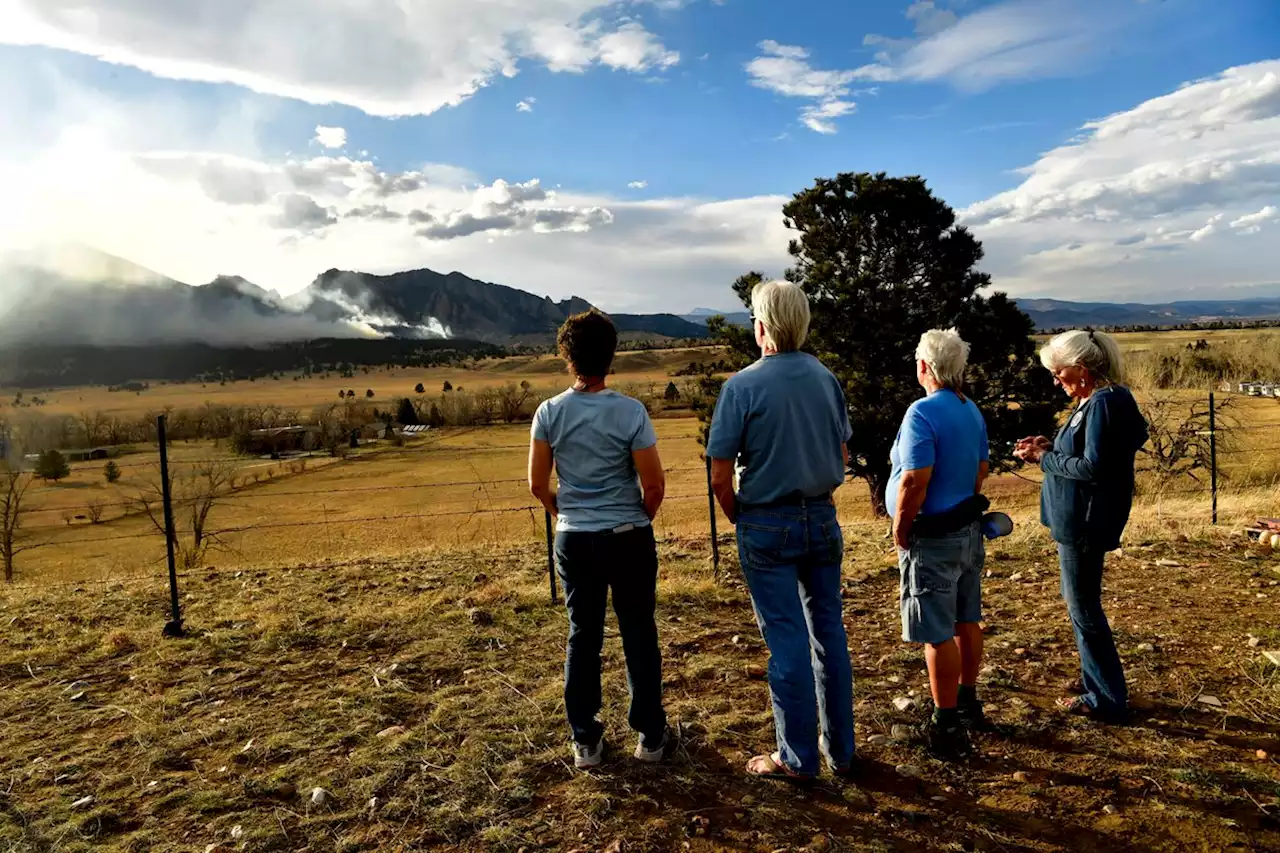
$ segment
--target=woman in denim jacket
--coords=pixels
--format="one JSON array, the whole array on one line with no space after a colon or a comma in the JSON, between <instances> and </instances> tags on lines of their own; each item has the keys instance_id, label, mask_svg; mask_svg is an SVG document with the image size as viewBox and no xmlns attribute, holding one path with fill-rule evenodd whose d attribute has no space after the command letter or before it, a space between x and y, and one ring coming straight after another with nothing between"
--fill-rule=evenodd
<instances>
[{"instance_id":1,"label":"woman in denim jacket","mask_svg":"<svg viewBox=\"0 0 1280 853\"><path fill-rule=\"evenodd\" d=\"M1100 598L1105 553L1117 549L1130 514L1135 482L1135 455L1148 439L1147 425L1131 393L1124 385L1120 350L1113 337L1100 333L1076 330L1056 336L1041 352L1042 363L1053 375L1055 382L1078 404L1052 443L1043 436L1019 440L1015 453L1020 459L1040 466L1044 474L1041 501L1042 520L1059 546L1061 589L1071 620L1081 661L1083 694L1059 701L1058 705L1068 712L1111 722L1122 720L1127 714L1128 696L1123 669Z\"/></svg>"}]
</instances>

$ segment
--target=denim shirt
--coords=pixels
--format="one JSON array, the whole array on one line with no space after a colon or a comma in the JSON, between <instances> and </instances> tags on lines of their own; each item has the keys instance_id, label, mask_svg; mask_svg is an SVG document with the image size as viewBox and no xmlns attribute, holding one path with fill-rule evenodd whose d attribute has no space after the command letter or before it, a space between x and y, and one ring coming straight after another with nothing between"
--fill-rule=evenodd
<instances>
[{"instance_id":1,"label":"denim shirt","mask_svg":"<svg viewBox=\"0 0 1280 853\"><path fill-rule=\"evenodd\" d=\"M1108 551L1120 547L1120 538L1130 515L1135 482L1134 466L1136 453L1148 439L1147 424L1129 390L1120 386L1109 386L1097 390L1076 409L1056 437L1053 450L1044 454L1041 462L1044 478L1041 496L1041 518L1055 541L1070 545L1082 544Z\"/></svg>"}]
</instances>

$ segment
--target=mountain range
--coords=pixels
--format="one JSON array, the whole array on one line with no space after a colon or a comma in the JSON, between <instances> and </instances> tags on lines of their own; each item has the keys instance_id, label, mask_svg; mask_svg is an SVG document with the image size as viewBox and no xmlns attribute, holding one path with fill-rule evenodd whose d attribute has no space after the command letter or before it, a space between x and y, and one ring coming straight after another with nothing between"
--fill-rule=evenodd
<instances>
[{"instance_id":1,"label":"mountain range","mask_svg":"<svg viewBox=\"0 0 1280 853\"><path fill-rule=\"evenodd\" d=\"M592 307L581 297L557 301L503 285L476 280L457 271L444 274L425 269L382 275L332 269L320 274L306 289L286 297L237 276L220 276L208 283L194 287L92 249L79 247L0 260L0 347L61 344L100 346L133 346L193 343L226 347L338 338L454 339L499 346L551 344L566 316ZM1219 320L1231 322L1280 318L1280 297L1236 300L1180 301L1157 305L1070 302L1050 299L1021 299L1019 305L1042 331L1071 327L1170 326ZM707 318L721 312L701 307L686 314L611 314L624 339L672 340L705 338ZM747 324L750 316L740 310L724 313L731 323Z\"/></svg>"}]
</instances>

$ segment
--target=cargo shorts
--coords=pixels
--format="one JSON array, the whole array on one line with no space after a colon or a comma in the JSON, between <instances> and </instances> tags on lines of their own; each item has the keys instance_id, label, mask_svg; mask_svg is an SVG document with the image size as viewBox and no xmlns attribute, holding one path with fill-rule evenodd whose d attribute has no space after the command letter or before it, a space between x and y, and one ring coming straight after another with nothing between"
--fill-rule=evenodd
<instances>
[{"instance_id":1,"label":"cargo shorts","mask_svg":"<svg viewBox=\"0 0 1280 853\"><path fill-rule=\"evenodd\" d=\"M959 531L938 537L912 537L909 549L898 551L900 575L900 605L904 641L921 644L938 644L954 638L956 623L978 623L982 620L981 582L985 559L985 546L979 524L975 523Z\"/></svg>"}]
</instances>

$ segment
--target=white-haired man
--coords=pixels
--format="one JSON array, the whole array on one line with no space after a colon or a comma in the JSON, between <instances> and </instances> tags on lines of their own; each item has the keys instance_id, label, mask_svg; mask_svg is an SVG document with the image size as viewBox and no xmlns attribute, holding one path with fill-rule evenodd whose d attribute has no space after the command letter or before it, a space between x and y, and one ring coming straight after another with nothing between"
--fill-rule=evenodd
<instances>
[{"instance_id":1,"label":"white-haired man","mask_svg":"<svg viewBox=\"0 0 1280 853\"><path fill-rule=\"evenodd\" d=\"M961 757L969 750L967 727L985 723L975 689L982 658L981 605L981 576L985 554L980 520L988 504L980 494L990 466L986 423L976 405L961 390L970 347L954 329L925 332L916 351L917 379L927 394L908 409L891 452L892 471L885 502L893 517L893 537L899 550L901 615L905 642L923 644L936 711L927 728L930 747L941 757Z\"/></svg>"},{"instance_id":2,"label":"white-haired man","mask_svg":"<svg viewBox=\"0 0 1280 853\"><path fill-rule=\"evenodd\" d=\"M740 560L760 629L770 652L768 676L776 727L777 752L752 758L747 768L752 775L810 782L818 772L822 753L837 776L853 774L855 755L852 669L843 620L841 576L843 537L831 495L844 481L851 430L842 387L836 377L814 357L800 351L809 330L810 312L806 293L796 284L769 281L756 287L752 295L753 327L763 357L725 383L716 408L707 446L714 492L728 518L736 523ZM739 482L734 491L735 463Z\"/></svg>"}]
</instances>

